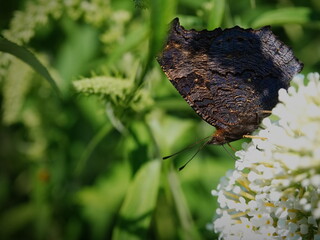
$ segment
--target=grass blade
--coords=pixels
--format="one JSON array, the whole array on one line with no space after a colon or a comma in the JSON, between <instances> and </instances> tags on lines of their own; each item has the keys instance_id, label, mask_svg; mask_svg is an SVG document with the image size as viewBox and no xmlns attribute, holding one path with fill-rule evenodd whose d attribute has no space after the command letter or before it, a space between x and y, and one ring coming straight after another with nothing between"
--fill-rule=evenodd
<instances>
[{"instance_id":1,"label":"grass blade","mask_svg":"<svg viewBox=\"0 0 320 240\"><path fill-rule=\"evenodd\" d=\"M302 24L307 23L312 20L311 19L311 10L310 8L302 7L292 7L288 8L283 8L264 12L257 18L251 24L253 28L257 28L262 27L268 25L281 25L291 23L298 24Z\"/></svg>"},{"instance_id":2,"label":"grass blade","mask_svg":"<svg viewBox=\"0 0 320 240\"><path fill-rule=\"evenodd\" d=\"M220 27L221 25L224 14L225 8L225 0L214 0L212 2L213 4L213 8L209 16L207 29L208 27L209 31L210 29L214 29Z\"/></svg>"}]
</instances>

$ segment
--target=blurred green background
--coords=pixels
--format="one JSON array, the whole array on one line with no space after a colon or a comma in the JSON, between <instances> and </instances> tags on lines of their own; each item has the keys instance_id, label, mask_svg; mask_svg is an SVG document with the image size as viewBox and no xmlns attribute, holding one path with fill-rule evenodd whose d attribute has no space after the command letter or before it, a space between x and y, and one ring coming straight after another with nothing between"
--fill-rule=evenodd
<instances>
[{"instance_id":1,"label":"blurred green background","mask_svg":"<svg viewBox=\"0 0 320 240\"><path fill-rule=\"evenodd\" d=\"M162 72L155 58L161 49L169 21L178 16L183 27L199 29L236 26L259 28L268 24L279 38L292 48L298 58L305 63L304 73L320 69L320 1L277 0L228 0L151 0L147 1L135 0L59 0L19 0L13 1L2 1L0 11L0 23L1 35L17 44L25 46L45 65L55 80L61 92L58 96L48 82L22 61L8 54L0 54L1 118L0 149L0 239L217 239L216 235L205 227L213 220L217 201L210 193L228 169L233 168L234 160L221 146L206 146L182 172L177 171L195 152L196 148L162 162L161 157L173 153L214 132L214 128L201 120L176 91ZM237 149L241 149L242 140L232 144Z\"/></svg>"}]
</instances>

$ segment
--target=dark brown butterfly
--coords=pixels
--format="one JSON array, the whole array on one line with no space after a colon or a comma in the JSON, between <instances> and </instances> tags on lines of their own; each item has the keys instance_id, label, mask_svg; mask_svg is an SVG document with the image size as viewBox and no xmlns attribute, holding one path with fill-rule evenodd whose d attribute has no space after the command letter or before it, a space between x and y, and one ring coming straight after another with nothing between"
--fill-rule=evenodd
<instances>
[{"instance_id":1,"label":"dark brown butterfly","mask_svg":"<svg viewBox=\"0 0 320 240\"><path fill-rule=\"evenodd\" d=\"M223 30L219 28L212 31L204 30L200 31L184 29L179 23L179 18L173 20L166 45L158 60L163 70L171 82L188 103L202 119L214 126L217 130L207 143L220 145L240 139L256 130L264 117L269 116L271 110L278 102L278 92L281 87L287 89L293 76L302 70L303 65L293 54L292 50L277 38L267 26L258 30L248 29L243 29L237 26Z\"/></svg>"}]
</instances>

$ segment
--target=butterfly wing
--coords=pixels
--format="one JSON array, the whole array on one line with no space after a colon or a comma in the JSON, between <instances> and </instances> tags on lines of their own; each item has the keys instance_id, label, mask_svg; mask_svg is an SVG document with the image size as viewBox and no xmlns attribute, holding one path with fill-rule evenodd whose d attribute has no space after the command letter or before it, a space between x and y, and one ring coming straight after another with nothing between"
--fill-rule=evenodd
<instances>
[{"instance_id":1,"label":"butterfly wing","mask_svg":"<svg viewBox=\"0 0 320 240\"><path fill-rule=\"evenodd\" d=\"M262 118L266 116L262 111L272 109L278 101L278 89L283 88L288 89L291 78L302 69L302 65L294 56L291 50L272 33L269 27L265 27L259 30L245 29L238 27L222 30L218 28L212 31L185 30L179 23L179 19L174 19L166 45L158 60L163 70L169 79L183 97L202 119L219 129L228 129L232 139L238 139L256 129Z\"/></svg>"}]
</instances>

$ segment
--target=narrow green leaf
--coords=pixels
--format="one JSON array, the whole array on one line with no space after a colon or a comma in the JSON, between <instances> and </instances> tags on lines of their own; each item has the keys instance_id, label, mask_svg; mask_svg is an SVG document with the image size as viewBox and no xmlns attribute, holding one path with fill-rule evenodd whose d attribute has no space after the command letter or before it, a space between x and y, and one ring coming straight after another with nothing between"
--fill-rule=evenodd
<instances>
[{"instance_id":1,"label":"narrow green leaf","mask_svg":"<svg viewBox=\"0 0 320 240\"><path fill-rule=\"evenodd\" d=\"M128 104L132 100L138 88L140 88L144 81L146 75L152 66L154 62L156 57L162 49L167 32L170 25L168 24L174 19L177 2L176 0L150 0L150 23L148 31L149 35L149 49L143 69L141 73L135 79L135 85L129 96L128 94L127 100ZM135 34L134 37L135 39L139 38L143 34ZM123 48L123 46L120 47Z\"/></svg>"},{"instance_id":2,"label":"narrow green leaf","mask_svg":"<svg viewBox=\"0 0 320 240\"><path fill-rule=\"evenodd\" d=\"M166 35L167 35L167 31L169 26L169 24L173 19L175 15L176 5L177 4L175 0L152 0L150 1L151 9L151 26L150 24L151 29L150 52L151 56L156 54L160 51L163 46L163 41Z\"/></svg>"},{"instance_id":3,"label":"narrow green leaf","mask_svg":"<svg viewBox=\"0 0 320 240\"><path fill-rule=\"evenodd\" d=\"M252 9L256 8L256 1L254 0L250 0L250 5Z\"/></svg>"},{"instance_id":4,"label":"narrow green leaf","mask_svg":"<svg viewBox=\"0 0 320 240\"><path fill-rule=\"evenodd\" d=\"M8 53L13 55L23 61L29 65L37 72L45 78L49 83L57 94L59 95L59 90L54 80L51 76L47 69L35 56L35 55L25 48L14 43L0 36L0 51Z\"/></svg>"},{"instance_id":5,"label":"narrow green leaf","mask_svg":"<svg viewBox=\"0 0 320 240\"><path fill-rule=\"evenodd\" d=\"M311 19L311 10L310 8L302 7L292 7L288 8L282 8L265 12L255 19L251 24L253 28L264 27L262 26L271 25L280 25L287 24L291 23L300 24L308 23Z\"/></svg>"},{"instance_id":6,"label":"narrow green leaf","mask_svg":"<svg viewBox=\"0 0 320 240\"><path fill-rule=\"evenodd\" d=\"M150 29L151 37L150 35L149 55L148 59L147 66L148 67L150 63L154 61L154 59L159 52L162 48L164 44L164 41L166 37L170 22L172 21L175 15L177 2L174 0L151 0L150 3L151 8L151 12L150 21L151 19Z\"/></svg>"},{"instance_id":7,"label":"narrow green leaf","mask_svg":"<svg viewBox=\"0 0 320 240\"><path fill-rule=\"evenodd\" d=\"M198 1L192 0L180 0L179 3L180 6L184 6L189 8L192 9L197 9L201 8L204 2L203 0Z\"/></svg>"},{"instance_id":8,"label":"narrow green leaf","mask_svg":"<svg viewBox=\"0 0 320 240\"><path fill-rule=\"evenodd\" d=\"M126 34L125 40L115 47L112 51L107 57L107 63L109 64L113 63L117 61L127 52L129 52L142 42L147 38L147 27L144 25L140 26L138 26L131 32L127 35Z\"/></svg>"},{"instance_id":9,"label":"narrow green leaf","mask_svg":"<svg viewBox=\"0 0 320 240\"><path fill-rule=\"evenodd\" d=\"M84 150L78 162L77 163L75 170L75 174L76 176L80 176L83 172L85 169L86 164L90 157L93 152L98 145L103 139L112 129L112 125L106 124L93 136L93 137L88 144Z\"/></svg>"},{"instance_id":10,"label":"narrow green leaf","mask_svg":"<svg viewBox=\"0 0 320 240\"><path fill-rule=\"evenodd\" d=\"M225 7L225 0L212 0L213 6L213 8L211 12L210 13L208 21L208 29L214 29L221 26L221 23L224 15Z\"/></svg>"},{"instance_id":11,"label":"narrow green leaf","mask_svg":"<svg viewBox=\"0 0 320 240\"><path fill-rule=\"evenodd\" d=\"M60 86L60 90L64 93L67 93L71 85L70 84L71 80L76 76L85 74L90 71L95 67L90 65L92 61L95 57L98 52L99 40L98 30L93 27L89 25L81 25L69 19L64 19L62 25L64 29L65 39L59 48L55 60L55 65L58 71L64 80Z\"/></svg>"},{"instance_id":12,"label":"narrow green leaf","mask_svg":"<svg viewBox=\"0 0 320 240\"><path fill-rule=\"evenodd\" d=\"M130 240L147 239L145 237L149 227L154 208L155 208L159 185L159 181L160 175L161 165L159 160L154 160L145 164L137 173L127 193L123 204L120 211L119 221L113 233L113 240L121 240L123 239Z\"/></svg>"},{"instance_id":13,"label":"narrow green leaf","mask_svg":"<svg viewBox=\"0 0 320 240\"><path fill-rule=\"evenodd\" d=\"M144 9L148 8L149 4L149 1L147 0L134 0L135 5L137 8Z\"/></svg>"},{"instance_id":14,"label":"narrow green leaf","mask_svg":"<svg viewBox=\"0 0 320 240\"><path fill-rule=\"evenodd\" d=\"M181 236L182 234L182 239L190 240L194 240L201 239L199 232L197 230L193 220L183 192L181 186L179 179L176 172L171 168L169 173L168 175L168 179L171 190L173 196L174 202L176 209L180 222L182 229Z\"/></svg>"}]
</instances>

